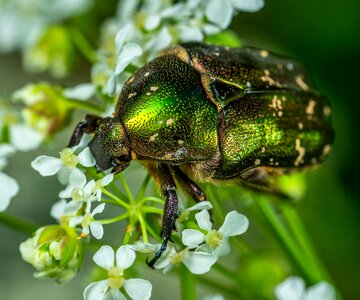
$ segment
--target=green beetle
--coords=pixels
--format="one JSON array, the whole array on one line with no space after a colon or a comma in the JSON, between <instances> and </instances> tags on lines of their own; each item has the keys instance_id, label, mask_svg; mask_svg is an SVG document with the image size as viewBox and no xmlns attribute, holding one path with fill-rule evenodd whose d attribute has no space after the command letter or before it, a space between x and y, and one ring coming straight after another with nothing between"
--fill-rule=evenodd
<instances>
[{"instance_id":1,"label":"green beetle","mask_svg":"<svg viewBox=\"0 0 360 300\"><path fill-rule=\"evenodd\" d=\"M166 199L162 227L163 244L161 248L149 264L153 266L164 250L175 226L178 210L175 180L198 201L205 200L205 195L193 180L219 183L233 181L253 189L281 194L271 182L277 175L315 165L324 160L329 154L334 138L330 117L331 111L326 99L320 94L302 66L292 60L256 48L231 48L195 43L188 43L172 48L137 71L126 83L120 95L113 117L103 118L89 114L76 128L69 144L73 146L79 143L83 133L96 133L89 145L99 170L111 169L115 173L120 172L129 166L131 160L137 159L143 162L155 179Z\"/></svg>"}]
</instances>

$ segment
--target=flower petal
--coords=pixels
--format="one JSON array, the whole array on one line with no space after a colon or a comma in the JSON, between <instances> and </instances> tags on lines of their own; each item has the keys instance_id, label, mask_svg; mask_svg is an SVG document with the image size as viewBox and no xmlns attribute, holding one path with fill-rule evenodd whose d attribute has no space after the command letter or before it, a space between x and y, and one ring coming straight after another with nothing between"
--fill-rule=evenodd
<instances>
[{"instance_id":1,"label":"flower petal","mask_svg":"<svg viewBox=\"0 0 360 300\"><path fill-rule=\"evenodd\" d=\"M105 203L102 203L99 205L93 210L92 215L93 216L96 214L100 213L104 210L105 206Z\"/></svg>"},{"instance_id":2,"label":"flower petal","mask_svg":"<svg viewBox=\"0 0 360 300\"><path fill-rule=\"evenodd\" d=\"M133 263L136 257L136 255L133 249L129 246L125 245L126 246L121 246L116 252L116 266L121 267L119 268L125 269L129 268Z\"/></svg>"},{"instance_id":3,"label":"flower petal","mask_svg":"<svg viewBox=\"0 0 360 300\"><path fill-rule=\"evenodd\" d=\"M104 299L105 296L109 289L108 285L107 280L101 280L103 281L94 282L88 285L85 289L83 293L83 296L85 300L95 300Z\"/></svg>"},{"instance_id":4,"label":"flower petal","mask_svg":"<svg viewBox=\"0 0 360 300\"><path fill-rule=\"evenodd\" d=\"M212 227L212 224L210 220L210 216L208 211L206 210L202 210L202 211L196 214L195 217L201 229L203 229L207 231L210 231Z\"/></svg>"},{"instance_id":5,"label":"flower petal","mask_svg":"<svg viewBox=\"0 0 360 300\"><path fill-rule=\"evenodd\" d=\"M304 292L305 290L305 284L303 280L301 278L297 277L289 277L289 278L277 286L276 285L275 291L276 299L279 300L301 300Z\"/></svg>"},{"instance_id":6,"label":"flower petal","mask_svg":"<svg viewBox=\"0 0 360 300\"><path fill-rule=\"evenodd\" d=\"M109 298L103 299L100 300L127 300L127 299L119 289L111 288L109 296Z\"/></svg>"},{"instance_id":7,"label":"flower petal","mask_svg":"<svg viewBox=\"0 0 360 300\"><path fill-rule=\"evenodd\" d=\"M107 270L114 266L114 251L110 246L106 245L104 246L103 246L94 254L93 259L95 263L106 270Z\"/></svg>"},{"instance_id":8,"label":"flower petal","mask_svg":"<svg viewBox=\"0 0 360 300\"><path fill-rule=\"evenodd\" d=\"M220 256L224 256L229 254L231 250L230 245L227 238L223 238L222 243L217 247L213 250L215 255L215 256L219 257Z\"/></svg>"},{"instance_id":9,"label":"flower petal","mask_svg":"<svg viewBox=\"0 0 360 300\"><path fill-rule=\"evenodd\" d=\"M182 240L183 244L191 248L195 248L196 247L205 241L205 235L201 232L199 230L191 229L184 229L182 233Z\"/></svg>"},{"instance_id":10,"label":"flower petal","mask_svg":"<svg viewBox=\"0 0 360 300\"><path fill-rule=\"evenodd\" d=\"M76 216L69 219L69 225L70 227L74 227L80 224L82 221L84 217L82 216Z\"/></svg>"},{"instance_id":11,"label":"flower petal","mask_svg":"<svg viewBox=\"0 0 360 300\"><path fill-rule=\"evenodd\" d=\"M7 158L14 154L16 151L16 149L10 144L0 144L0 157L3 158Z\"/></svg>"},{"instance_id":12,"label":"flower petal","mask_svg":"<svg viewBox=\"0 0 360 300\"><path fill-rule=\"evenodd\" d=\"M73 99L84 101L89 99L94 95L96 91L96 87L94 84L90 83L84 83L76 85L76 86L64 89L63 94L64 96L68 98Z\"/></svg>"},{"instance_id":13,"label":"flower petal","mask_svg":"<svg viewBox=\"0 0 360 300\"><path fill-rule=\"evenodd\" d=\"M123 46L127 36L130 30L130 26L129 24L125 26L120 30L119 30L115 37L115 45L117 53L118 54L121 50Z\"/></svg>"},{"instance_id":14,"label":"flower petal","mask_svg":"<svg viewBox=\"0 0 360 300\"><path fill-rule=\"evenodd\" d=\"M199 210L207 209L208 210L212 208L213 207L211 203L208 201L202 201L198 203L187 209L188 210L190 211Z\"/></svg>"},{"instance_id":15,"label":"flower petal","mask_svg":"<svg viewBox=\"0 0 360 300\"><path fill-rule=\"evenodd\" d=\"M138 44L134 43L126 43L117 58L117 64L115 70L115 74L118 75L123 72L123 71L127 66L127 65L131 63L134 59L142 54L142 50L140 46Z\"/></svg>"},{"instance_id":16,"label":"flower petal","mask_svg":"<svg viewBox=\"0 0 360 300\"><path fill-rule=\"evenodd\" d=\"M249 223L248 219L243 215L235 211L231 211L226 215L225 220L222 226L218 230L224 237L228 237L242 234L243 233L248 229Z\"/></svg>"},{"instance_id":17,"label":"flower petal","mask_svg":"<svg viewBox=\"0 0 360 300\"><path fill-rule=\"evenodd\" d=\"M188 269L194 274L203 274L209 271L211 267L215 263L217 259L215 256L205 252L200 252L194 251L196 252L190 252L184 257L183 262Z\"/></svg>"},{"instance_id":18,"label":"flower petal","mask_svg":"<svg viewBox=\"0 0 360 300\"><path fill-rule=\"evenodd\" d=\"M108 174L101 179L101 184L102 186L106 186L112 182L114 178L114 174L113 173L109 173L111 174Z\"/></svg>"},{"instance_id":19,"label":"flower petal","mask_svg":"<svg viewBox=\"0 0 360 300\"><path fill-rule=\"evenodd\" d=\"M0 172L0 196L1 194L0 201L0 212L5 211L9 205L10 203L11 198L12 198L17 194L19 190L19 186L16 180L4 173Z\"/></svg>"},{"instance_id":20,"label":"flower petal","mask_svg":"<svg viewBox=\"0 0 360 300\"><path fill-rule=\"evenodd\" d=\"M50 214L54 219L59 220L64 213L65 208L67 203L66 200L62 199L52 205L51 209Z\"/></svg>"},{"instance_id":21,"label":"flower petal","mask_svg":"<svg viewBox=\"0 0 360 300\"><path fill-rule=\"evenodd\" d=\"M43 176L51 176L59 172L60 168L62 167L62 163L60 159L53 157L42 155L43 156L38 156L36 159L31 162L31 166Z\"/></svg>"},{"instance_id":22,"label":"flower petal","mask_svg":"<svg viewBox=\"0 0 360 300\"><path fill-rule=\"evenodd\" d=\"M255 12L261 9L264 5L264 1L262 0L230 0L235 9L242 11L249 12Z\"/></svg>"},{"instance_id":23,"label":"flower petal","mask_svg":"<svg viewBox=\"0 0 360 300\"><path fill-rule=\"evenodd\" d=\"M229 0L220 1L218 0L210 0L207 5L205 10L206 16L209 20L224 29L228 27L231 21L233 14L234 10Z\"/></svg>"},{"instance_id":24,"label":"flower petal","mask_svg":"<svg viewBox=\"0 0 360 300\"><path fill-rule=\"evenodd\" d=\"M142 279L137 278L133 279L125 280L124 284L124 288L130 297L135 300L146 300L150 299L151 295L152 287L151 283L149 281Z\"/></svg>"},{"instance_id":25,"label":"flower petal","mask_svg":"<svg viewBox=\"0 0 360 300\"><path fill-rule=\"evenodd\" d=\"M37 131L23 124L15 124L10 127L10 136L11 142L15 147L16 148L21 151L27 151L36 149L40 144L43 139L43 136Z\"/></svg>"},{"instance_id":26,"label":"flower petal","mask_svg":"<svg viewBox=\"0 0 360 300\"><path fill-rule=\"evenodd\" d=\"M96 221L90 223L90 229L91 233L96 239L100 239L102 238L104 233L103 226L100 222Z\"/></svg>"},{"instance_id":27,"label":"flower petal","mask_svg":"<svg viewBox=\"0 0 360 300\"><path fill-rule=\"evenodd\" d=\"M85 149L81 151L78 155L79 163L84 166L87 167L91 167L95 165L96 163L95 159L92 154L89 147L86 147Z\"/></svg>"},{"instance_id":28,"label":"flower petal","mask_svg":"<svg viewBox=\"0 0 360 300\"><path fill-rule=\"evenodd\" d=\"M305 300L319 300L317 299L326 300L336 300L336 294L334 288L328 283L324 281L321 282L307 289L304 299Z\"/></svg>"}]
</instances>

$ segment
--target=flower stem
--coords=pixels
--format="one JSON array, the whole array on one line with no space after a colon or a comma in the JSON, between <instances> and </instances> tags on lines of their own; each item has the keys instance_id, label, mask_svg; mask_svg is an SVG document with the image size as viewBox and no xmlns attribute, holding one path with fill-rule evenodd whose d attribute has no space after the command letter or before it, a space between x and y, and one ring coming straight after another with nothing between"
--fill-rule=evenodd
<instances>
[{"instance_id":1,"label":"flower stem","mask_svg":"<svg viewBox=\"0 0 360 300\"><path fill-rule=\"evenodd\" d=\"M88 42L81 31L74 27L71 27L68 29L71 37L74 43L82 54L83 54L85 58L87 58L89 62L93 64L97 62L98 61L98 57L96 52Z\"/></svg>"},{"instance_id":2,"label":"flower stem","mask_svg":"<svg viewBox=\"0 0 360 300\"><path fill-rule=\"evenodd\" d=\"M261 196L257 196L256 203L263 215L266 219L274 232L276 236L287 252L299 269L303 274L308 282L317 282L319 278L318 279L318 274L314 273L313 269L314 269L310 262L305 259L303 253L300 248L291 236L288 231L280 220L271 203L268 198Z\"/></svg>"},{"instance_id":3,"label":"flower stem","mask_svg":"<svg viewBox=\"0 0 360 300\"><path fill-rule=\"evenodd\" d=\"M150 173L147 173L147 174L144 180L137 196L137 199L141 199L143 198L148 185L151 177Z\"/></svg>"},{"instance_id":4,"label":"flower stem","mask_svg":"<svg viewBox=\"0 0 360 300\"><path fill-rule=\"evenodd\" d=\"M127 183L125 178L123 174L119 173L121 174L118 175L123 186L129 199L132 204L136 203L135 202L135 200Z\"/></svg>"},{"instance_id":5,"label":"flower stem","mask_svg":"<svg viewBox=\"0 0 360 300\"><path fill-rule=\"evenodd\" d=\"M146 227L146 223L141 212L138 212L137 215L140 225L143 238L143 242L146 243L148 243L148 239Z\"/></svg>"},{"instance_id":6,"label":"flower stem","mask_svg":"<svg viewBox=\"0 0 360 300\"><path fill-rule=\"evenodd\" d=\"M4 213L0 213L0 223L10 228L23 233L30 235L36 231L40 226L26 221L22 220L10 215Z\"/></svg>"},{"instance_id":7,"label":"flower stem","mask_svg":"<svg viewBox=\"0 0 360 300\"><path fill-rule=\"evenodd\" d=\"M127 213L129 212L125 213L113 218L107 219L97 220L102 224L109 224L117 222L125 219L129 217L129 213Z\"/></svg>"},{"instance_id":8,"label":"flower stem","mask_svg":"<svg viewBox=\"0 0 360 300\"><path fill-rule=\"evenodd\" d=\"M197 299L196 294L196 279L194 275L182 264L181 263L179 270L181 290L182 299L185 300L195 300Z\"/></svg>"},{"instance_id":9,"label":"flower stem","mask_svg":"<svg viewBox=\"0 0 360 300\"><path fill-rule=\"evenodd\" d=\"M85 101L73 100L75 99L68 100L67 98L67 105L72 108L76 108L81 109L92 112L98 113L102 113L103 111L104 110L100 107L91 103Z\"/></svg>"},{"instance_id":10,"label":"flower stem","mask_svg":"<svg viewBox=\"0 0 360 300\"><path fill-rule=\"evenodd\" d=\"M107 196L115 201L123 207L128 210L131 206L127 203L122 200L114 195L110 192L108 191L104 188L102 188L102 192Z\"/></svg>"}]
</instances>

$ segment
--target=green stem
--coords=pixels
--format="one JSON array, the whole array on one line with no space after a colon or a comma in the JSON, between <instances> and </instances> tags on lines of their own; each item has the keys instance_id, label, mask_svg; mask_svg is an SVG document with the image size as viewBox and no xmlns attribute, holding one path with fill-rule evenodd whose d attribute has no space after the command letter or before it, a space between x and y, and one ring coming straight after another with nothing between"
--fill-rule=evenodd
<instances>
[{"instance_id":1,"label":"green stem","mask_svg":"<svg viewBox=\"0 0 360 300\"><path fill-rule=\"evenodd\" d=\"M107 196L115 201L123 207L128 210L129 210L131 206L119 198L114 195L110 192L108 191L104 188L102 188L102 192Z\"/></svg>"},{"instance_id":2,"label":"green stem","mask_svg":"<svg viewBox=\"0 0 360 300\"><path fill-rule=\"evenodd\" d=\"M69 100L70 99L65 99L68 101L66 102L69 107L74 108L82 109L87 111L94 112L98 114L103 112L103 110L102 108L98 106L93 104L86 101L82 101L73 99Z\"/></svg>"},{"instance_id":3,"label":"green stem","mask_svg":"<svg viewBox=\"0 0 360 300\"><path fill-rule=\"evenodd\" d=\"M70 27L69 30L70 35L74 43L82 54L86 57L91 64L95 64L98 60L98 56L96 52L93 48L88 42L81 31L74 27Z\"/></svg>"},{"instance_id":4,"label":"green stem","mask_svg":"<svg viewBox=\"0 0 360 300\"><path fill-rule=\"evenodd\" d=\"M122 244L123 245L124 245L128 244L130 239L133 232L135 223L133 218L131 218L130 217L129 222L126 228L126 232L123 239ZM130 229L132 230L129 230Z\"/></svg>"},{"instance_id":5,"label":"green stem","mask_svg":"<svg viewBox=\"0 0 360 300\"><path fill-rule=\"evenodd\" d=\"M251 285L250 283L244 280L236 273L221 265L217 263L213 267L213 269L234 283L237 287L241 287L245 288L250 291L252 295L256 296L256 299L263 300L267 299L256 286Z\"/></svg>"},{"instance_id":6,"label":"green stem","mask_svg":"<svg viewBox=\"0 0 360 300\"><path fill-rule=\"evenodd\" d=\"M26 221L24 221L13 216L4 213L0 213L0 223L10 228L23 233L30 235L36 231L40 226Z\"/></svg>"},{"instance_id":7,"label":"green stem","mask_svg":"<svg viewBox=\"0 0 360 300\"><path fill-rule=\"evenodd\" d=\"M119 176L119 177L124 188L129 199L132 204L136 203L135 202L135 200L128 185L124 176L124 175L120 173Z\"/></svg>"},{"instance_id":8,"label":"green stem","mask_svg":"<svg viewBox=\"0 0 360 300\"><path fill-rule=\"evenodd\" d=\"M145 202L150 201L161 204L163 205L165 201L162 199L150 196L148 197L141 198L141 199L138 203L138 205L142 206Z\"/></svg>"},{"instance_id":9,"label":"green stem","mask_svg":"<svg viewBox=\"0 0 360 300\"><path fill-rule=\"evenodd\" d=\"M143 238L143 242L145 243L148 243L148 239L146 227L146 223L141 212L140 211L137 215L140 225Z\"/></svg>"},{"instance_id":10,"label":"green stem","mask_svg":"<svg viewBox=\"0 0 360 300\"><path fill-rule=\"evenodd\" d=\"M163 210L155 207L147 206L143 206L141 209L142 212L145 213L153 213L162 215L163 214Z\"/></svg>"},{"instance_id":11,"label":"green stem","mask_svg":"<svg viewBox=\"0 0 360 300\"><path fill-rule=\"evenodd\" d=\"M220 292L228 294L228 295L233 297L235 299L245 299L246 297L237 290L232 287L228 287L218 280L214 280L203 276L198 276L197 279L200 283L209 287L213 289L217 292Z\"/></svg>"},{"instance_id":12,"label":"green stem","mask_svg":"<svg viewBox=\"0 0 360 300\"><path fill-rule=\"evenodd\" d=\"M196 294L196 277L184 266L186 265L181 264L179 270L181 290L182 299L185 300L195 300L197 299Z\"/></svg>"},{"instance_id":13,"label":"green stem","mask_svg":"<svg viewBox=\"0 0 360 300\"><path fill-rule=\"evenodd\" d=\"M117 222L125 219L129 217L129 213L127 212L123 214L113 218L98 220L100 223L106 225L104 224L109 224Z\"/></svg>"},{"instance_id":14,"label":"green stem","mask_svg":"<svg viewBox=\"0 0 360 300\"><path fill-rule=\"evenodd\" d=\"M160 236L158 236L160 235L156 233L148 223L145 223L146 228L149 234L150 233L153 237L153 238L157 240L158 242L162 242L162 240Z\"/></svg>"},{"instance_id":15,"label":"green stem","mask_svg":"<svg viewBox=\"0 0 360 300\"><path fill-rule=\"evenodd\" d=\"M309 262L304 259L303 253L300 248L297 244L293 239L285 227L280 220L278 216L271 205L270 200L262 196L256 198L256 203L263 215L266 219L274 232L276 236L287 252L299 269L303 274L308 282L314 282L318 281L318 277L313 271L313 266L309 267Z\"/></svg>"},{"instance_id":16,"label":"green stem","mask_svg":"<svg viewBox=\"0 0 360 300\"><path fill-rule=\"evenodd\" d=\"M151 176L148 172L144 180L137 196L137 199L141 199L143 198L148 185L150 180Z\"/></svg>"}]
</instances>

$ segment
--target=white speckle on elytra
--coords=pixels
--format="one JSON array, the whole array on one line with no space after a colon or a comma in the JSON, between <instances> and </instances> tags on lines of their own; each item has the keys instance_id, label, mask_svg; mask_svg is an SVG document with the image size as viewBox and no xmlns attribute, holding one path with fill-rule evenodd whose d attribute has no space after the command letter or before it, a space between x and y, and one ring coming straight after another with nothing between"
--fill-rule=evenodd
<instances>
[{"instance_id":1,"label":"white speckle on elytra","mask_svg":"<svg viewBox=\"0 0 360 300\"><path fill-rule=\"evenodd\" d=\"M329 117L331 114L331 108L328 106L324 106L323 111L324 115L327 117Z\"/></svg>"},{"instance_id":2,"label":"white speckle on elytra","mask_svg":"<svg viewBox=\"0 0 360 300\"><path fill-rule=\"evenodd\" d=\"M328 155L330 153L331 149L331 145L330 144L326 144L328 145L325 145L322 152L322 156L324 156L324 157Z\"/></svg>"},{"instance_id":3,"label":"white speckle on elytra","mask_svg":"<svg viewBox=\"0 0 360 300\"><path fill-rule=\"evenodd\" d=\"M286 66L289 71L290 71L294 70L294 65L292 63L288 63Z\"/></svg>"},{"instance_id":4,"label":"white speckle on elytra","mask_svg":"<svg viewBox=\"0 0 360 300\"><path fill-rule=\"evenodd\" d=\"M147 92L146 95L149 96L151 95L151 92Z\"/></svg>"},{"instance_id":5,"label":"white speckle on elytra","mask_svg":"<svg viewBox=\"0 0 360 300\"><path fill-rule=\"evenodd\" d=\"M261 164L261 160L260 159L256 159L254 163L255 166L257 166Z\"/></svg>"},{"instance_id":6,"label":"white speckle on elytra","mask_svg":"<svg viewBox=\"0 0 360 300\"><path fill-rule=\"evenodd\" d=\"M248 81L247 80L246 85L249 89L251 87L251 83Z\"/></svg>"},{"instance_id":7,"label":"white speckle on elytra","mask_svg":"<svg viewBox=\"0 0 360 300\"><path fill-rule=\"evenodd\" d=\"M261 151L263 154L266 150L265 147L262 147Z\"/></svg>"},{"instance_id":8,"label":"white speckle on elytra","mask_svg":"<svg viewBox=\"0 0 360 300\"><path fill-rule=\"evenodd\" d=\"M301 146L301 142L300 139L297 138L295 141L295 149L298 153L298 155L295 160L294 165L295 166L299 166L303 161L303 159L305 155L305 148Z\"/></svg>"},{"instance_id":9,"label":"white speckle on elytra","mask_svg":"<svg viewBox=\"0 0 360 300\"><path fill-rule=\"evenodd\" d=\"M283 111L279 111L278 114L279 117L282 117L283 115Z\"/></svg>"},{"instance_id":10,"label":"white speckle on elytra","mask_svg":"<svg viewBox=\"0 0 360 300\"><path fill-rule=\"evenodd\" d=\"M311 99L308 104L305 111L308 116L309 117L310 117L314 114L314 110L317 103L315 103L317 102Z\"/></svg>"},{"instance_id":11,"label":"white speckle on elytra","mask_svg":"<svg viewBox=\"0 0 360 300\"><path fill-rule=\"evenodd\" d=\"M261 76L261 80L264 82L266 82L271 86L283 87L282 86L278 81L276 81L270 77L270 71L267 69L264 70L264 74L265 75Z\"/></svg>"},{"instance_id":12,"label":"white speckle on elytra","mask_svg":"<svg viewBox=\"0 0 360 300\"><path fill-rule=\"evenodd\" d=\"M144 75L145 77L149 76L149 72L146 72Z\"/></svg>"},{"instance_id":13,"label":"white speckle on elytra","mask_svg":"<svg viewBox=\"0 0 360 300\"><path fill-rule=\"evenodd\" d=\"M316 159L315 157L311 159L311 164L317 164L317 157Z\"/></svg>"},{"instance_id":14,"label":"white speckle on elytra","mask_svg":"<svg viewBox=\"0 0 360 300\"><path fill-rule=\"evenodd\" d=\"M154 86L150 87L151 92L152 91L154 91L158 90L158 87L157 86Z\"/></svg>"},{"instance_id":15,"label":"white speckle on elytra","mask_svg":"<svg viewBox=\"0 0 360 300\"><path fill-rule=\"evenodd\" d=\"M305 83L302 76L300 75L298 75L295 79L295 81L299 86L302 90L307 91L309 90L309 86Z\"/></svg>"},{"instance_id":16,"label":"white speckle on elytra","mask_svg":"<svg viewBox=\"0 0 360 300\"><path fill-rule=\"evenodd\" d=\"M174 123L172 122L174 122L172 118L171 118L166 121L166 125L170 125Z\"/></svg>"},{"instance_id":17,"label":"white speckle on elytra","mask_svg":"<svg viewBox=\"0 0 360 300\"><path fill-rule=\"evenodd\" d=\"M300 122L298 123L298 127L301 131L303 128L304 127L302 122Z\"/></svg>"},{"instance_id":18,"label":"white speckle on elytra","mask_svg":"<svg viewBox=\"0 0 360 300\"><path fill-rule=\"evenodd\" d=\"M134 79L136 77L133 76L131 77L130 77L127 83L131 83Z\"/></svg>"},{"instance_id":19,"label":"white speckle on elytra","mask_svg":"<svg viewBox=\"0 0 360 300\"><path fill-rule=\"evenodd\" d=\"M265 58L269 56L269 52L265 50L261 50L259 53L261 57Z\"/></svg>"},{"instance_id":20,"label":"white speckle on elytra","mask_svg":"<svg viewBox=\"0 0 360 300\"><path fill-rule=\"evenodd\" d=\"M219 56L220 55L219 52L214 52L214 55Z\"/></svg>"},{"instance_id":21,"label":"white speckle on elytra","mask_svg":"<svg viewBox=\"0 0 360 300\"><path fill-rule=\"evenodd\" d=\"M158 133L153 134L155 135L150 136L149 141L154 142L156 138L158 135Z\"/></svg>"},{"instance_id":22,"label":"white speckle on elytra","mask_svg":"<svg viewBox=\"0 0 360 300\"><path fill-rule=\"evenodd\" d=\"M177 141L179 145L185 144L184 143L184 141L183 140L179 140Z\"/></svg>"},{"instance_id":23,"label":"white speckle on elytra","mask_svg":"<svg viewBox=\"0 0 360 300\"><path fill-rule=\"evenodd\" d=\"M134 93L130 93L128 96L128 100L129 99L137 95L137 92L132 92Z\"/></svg>"}]
</instances>

